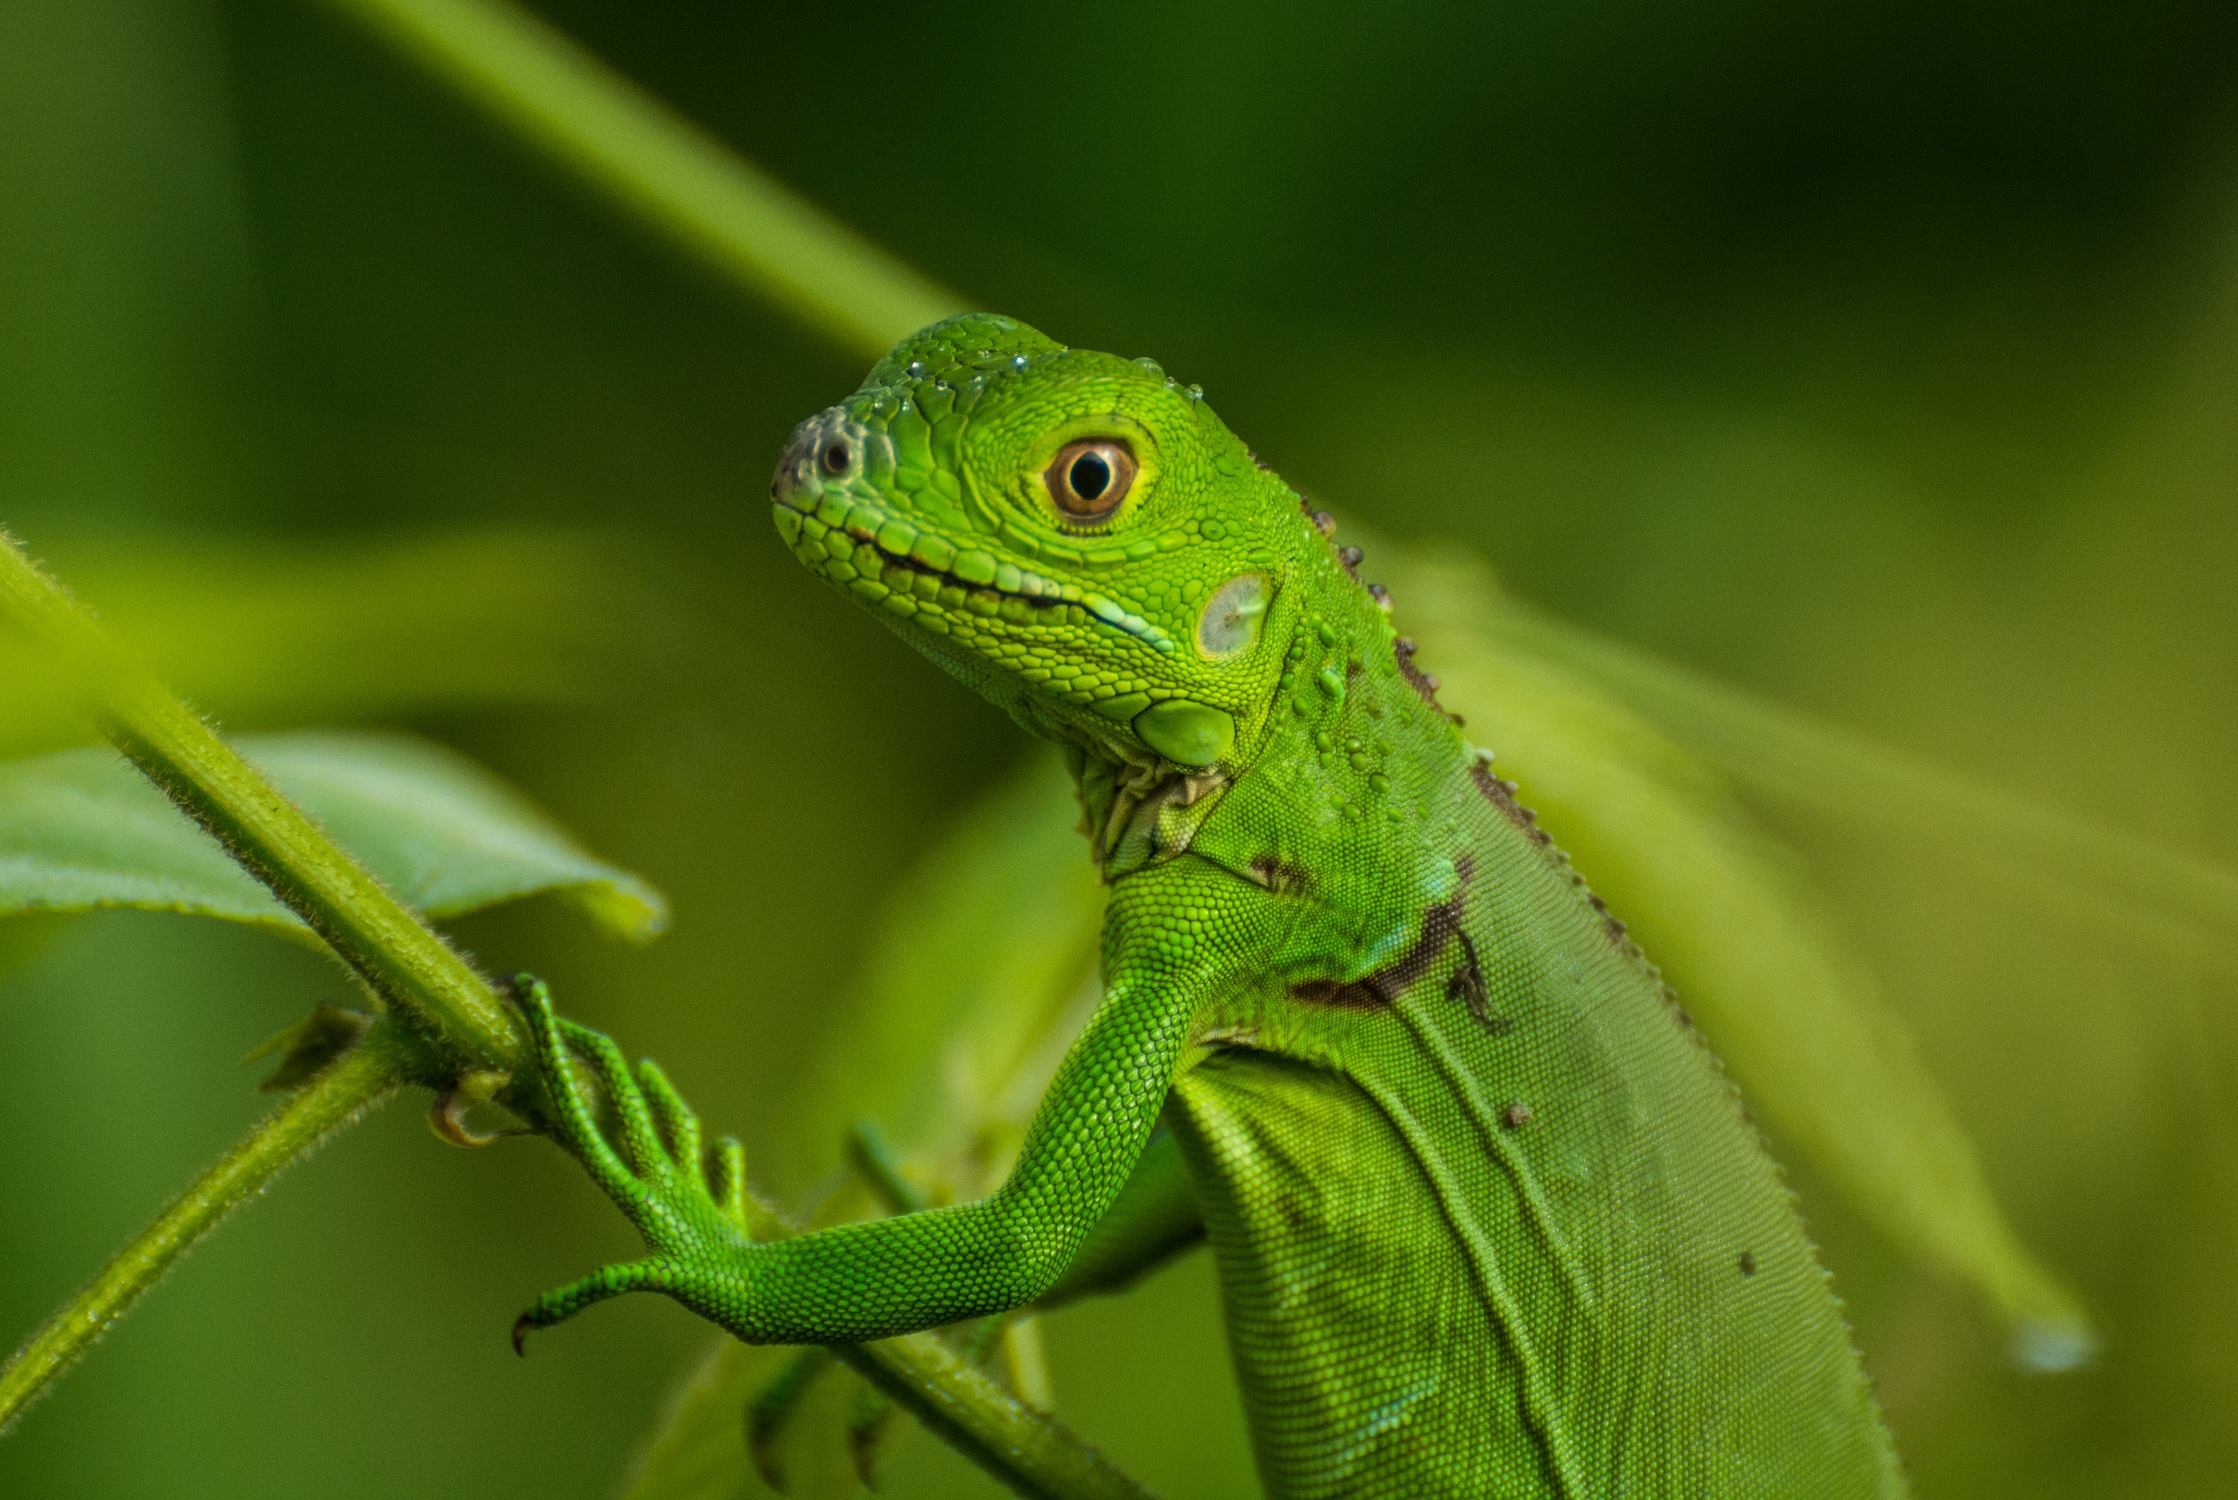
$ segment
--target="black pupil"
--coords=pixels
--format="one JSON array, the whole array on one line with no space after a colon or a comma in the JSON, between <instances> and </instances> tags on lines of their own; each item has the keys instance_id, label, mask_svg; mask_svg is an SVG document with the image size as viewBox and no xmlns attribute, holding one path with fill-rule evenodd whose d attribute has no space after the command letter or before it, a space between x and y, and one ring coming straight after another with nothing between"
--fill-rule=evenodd
<instances>
[{"instance_id":1,"label":"black pupil","mask_svg":"<svg viewBox=\"0 0 2238 1500\"><path fill-rule=\"evenodd\" d=\"M1109 489L1112 478L1111 469L1107 460L1098 453L1088 451L1076 458L1069 471L1069 480L1074 493L1084 501L1094 501Z\"/></svg>"},{"instance_id":2,"label":"black pupil","mask_svg":"<svg viewBox=\"0 0 2238 1500\"><path fill-rule=\"evenodd\" d=\"M846 445L834 443L824 451L823 462L827 470L835 474L843 472L848 468L851 456Z\"/></svg>"}]
</instances>

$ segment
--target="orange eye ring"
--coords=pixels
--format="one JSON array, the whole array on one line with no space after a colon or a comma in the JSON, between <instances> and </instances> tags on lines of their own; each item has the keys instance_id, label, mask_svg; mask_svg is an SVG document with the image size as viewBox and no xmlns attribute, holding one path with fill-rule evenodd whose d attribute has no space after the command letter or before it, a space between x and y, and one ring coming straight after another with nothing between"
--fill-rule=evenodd
<instances>
[{"instance_id":1,"label":"orange eye ring","mask_svg":"<svg viewBox=\"0 0 2238 1500\"><path fill-rule=\"evenodd\" d=\"M1064 518L1081 524L1097 524L1115 513L1131 490L1139 469L1130 448L1122 441L1105 438L1089 438L1073 442L1060 450L1043 474L1045 485L1053 504Z\"/></svg>"}]
</instances>

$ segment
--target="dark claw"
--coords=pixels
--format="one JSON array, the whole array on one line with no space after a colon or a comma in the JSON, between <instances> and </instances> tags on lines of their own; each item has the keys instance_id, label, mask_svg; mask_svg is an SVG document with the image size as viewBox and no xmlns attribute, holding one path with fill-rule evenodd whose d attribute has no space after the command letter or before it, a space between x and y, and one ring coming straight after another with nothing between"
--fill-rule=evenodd
<instances>
[{"instance_id":1,"label":"dark claw","mask_svg":"<svg viewBox=\"0 0 2238 1500\"><path fill-rule=\"evenodd\" d=\"M534 1322L531 1314L525 1313L517 1318L511 1329L511 1342L517 1357L525 1358L525 1344L528 1333L537 1326Z\"/></svg>"}]
</instances>

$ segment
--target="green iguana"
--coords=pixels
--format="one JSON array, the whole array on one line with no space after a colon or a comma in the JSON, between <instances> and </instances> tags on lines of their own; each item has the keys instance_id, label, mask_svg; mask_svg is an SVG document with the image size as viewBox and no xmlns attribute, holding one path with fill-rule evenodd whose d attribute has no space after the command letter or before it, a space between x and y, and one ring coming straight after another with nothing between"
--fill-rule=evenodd
<instances>
[{"instance_id":1,"label":"green iguana","mask_svg":"<svg viewBox=\"0 0 2238 1500\"><path fill-rule=\"evenodd\" d=\"M1172 1246L1170 1234L1131 1232L1187 1189L1211 1234L1260 1471L1270 1497L1893 1497L1907 1488L1835 1300L1776 1169L1710 1052L1642 953L1462 734L1331 523L1256 459L1201 399L1151 362L1067 349L1006 318L969 314L914 334L877 365L860 391L796 429L772 484L776 527L803 561L1070 758L1092 853L1109 887L1103 998L1050 1085L1008 1180L987 1199L752 1244L734 1150L703 1169L697 1123L652 1068L641 1091L609 1041L530 1005L541 1061L573 1146L653 1251L539 1299L519 1328L546 1327L622 1291L660 1290L750 1343L847 1344L1023 1308L1093 1263L1101 1280ZM570 1047L588 1056L614 1102L627 1161L603 1140L565 1059Z\"/></svg>"}]
</instances>

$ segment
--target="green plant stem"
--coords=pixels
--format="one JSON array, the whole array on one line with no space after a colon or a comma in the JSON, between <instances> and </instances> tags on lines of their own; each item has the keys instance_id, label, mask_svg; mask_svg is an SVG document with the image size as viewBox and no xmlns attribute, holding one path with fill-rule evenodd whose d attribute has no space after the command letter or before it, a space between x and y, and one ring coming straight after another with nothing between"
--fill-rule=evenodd
<instances>
[{"instance_id":1,"label":"green plant stem","mask_svg":"<svg viewBox=\"0 0 2238 1500\"><path fill-rule=\"evenodd\" d=\"M0 1433L135 1303L183 1254L286 1166L301 1159L394 1091L405 1076L406 1063L387 1022L377 1022L360 1043L307 1082L173 1202L79 1293L31 1335L0 1369Z\"/></svg>"},{"instance_id":2,"label":"green plant stem","mask_svg":"<svg viewBox=\"0 0 2238 1500\"><path fill-rule=\"evenodd\" d=\"M1024 1496L1037 1500L1153 1500L1151 1493L1061 1427L1013 1399L932 1334L917 1334L860 1346L834 1348L835 1354L946 1442Z\"/></svg>"},{"instance_id":3,"label":"green plant stem","mask_svg":"<svg viewBox=\"0 0 2238 1500\"><path fill-rule=\"evenodd\" d=\"M907 333L964 309L959 299L849 229L748 162L531 13L504 0L329 0L609 199L720 272L785 309L842 347L874 359Z\"/></svg>"},{"instance_id":4,"label":"green plant stem","mask_svg":"<svg viewBox=\"0 0 2238 1500\"><path fill-rule=\"evenodd\" d=\"M107 737L179 806L221 842L231 856L298 914L411 1030L423 1037L452 1068L510 1071L527 1055L525 1030L487 982L433 930L334 843L186 705L124 659L81 604L33 563L12 539L0 533L0 615L12 617L55 650L87 679L95 715Z\"/></svg>"},{"instance_id":5,"label":"green plant stem","mask_svg":"<svg viewBox=\"0 0 2238 1500\"><path fill-rule=\"evenodd\" d=\"M445 1071L512 1070L527 1056L525 1028L481 975L326 836L187 706L125 659L79 602L0 531L0 621L13 621L55 651L79 674L98 722L114 744L313 929L389 1006L376 1026L382 1045L361 1045L302 1091L128 1246L92 1284L13 1356L0 1379L0 1425L38 1395L186 1249L243 1199L405 1077L425 1082ZM1067 1430L1020 1405L922 1335L837 1351L959 1449L1020 1494L1054 1500L1138 1500L1145 1494ZM518 1088L505 1095L510 1106L534 1119L540 1099ZM418 1054L431 1047L441 1066Z\"/></svg>"}]
</instances>

